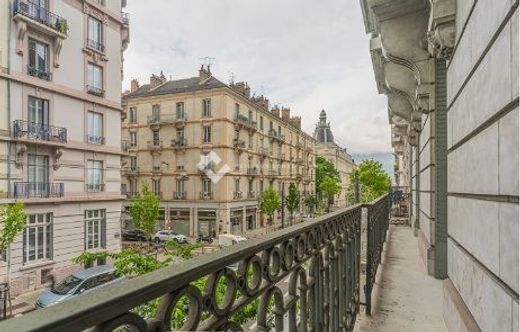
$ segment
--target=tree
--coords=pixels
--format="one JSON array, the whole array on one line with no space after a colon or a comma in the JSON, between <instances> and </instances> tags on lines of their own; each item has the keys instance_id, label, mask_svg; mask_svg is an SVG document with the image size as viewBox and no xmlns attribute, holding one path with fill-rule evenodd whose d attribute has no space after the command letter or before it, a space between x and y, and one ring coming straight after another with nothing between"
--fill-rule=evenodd
<instances>
[{"instance_id":1,"label":"tree","mask_svg":"<svg viewBox=\"0 0 520 332\"><path fill-rule=\"evenodd\" d=\"M391 184L391 180L390 177L383 168L382 163L371 159L365 159L358 165L356 170L350 174L350 179L351 187L349 190L349 195L351 202L353 202L354 192L354 188L352 187L355 183L356 174L358 176L360 195L360 202L367 203L388 192L388 189Z\"/></svg>"},{"instance_id":2,"label":"tree","mask_svg":"<svg viewBox=\"0 0 520 332\"><path fill-rule=\"evenodd\" d=\"M328 200L328 212L330 212L330 209L333 202L334 195L338 193L341 189L339 182L336 178L329 177L325 177L322 181L320 185L320 191L321 191L327 194Z\"/></svg>"},{"instance_id":3,"label":"tree","mask_svg":"<svg viewBox=\"0 0 520 332\"><path fill-rule=\"evenodd\" d=\"M294 212L296 212L299 207L300 203L300 194L295 184L291 183L289 187L289 191L287 196L286 198L286 202L287 208L290 214L290 223L292 226L294 217Z\"/></svg>"},{"instance_id":4,"label":"tree","mask_svg":"<svg viewBox=\"0 0 520 332\"><path fill-rule=\"evenodd\" d=\"M145 183L141 192L133 197L130 207L130 214L134 227L141 230L146 234L148 241L148 246L152 234L154 233L159 215L159 206L160 200L155 194L150 191L147 183Z\"/></svg>"},{"instance_id":5,"label":"tree","mask_svg":"<svg viewBox=\"0 0 520 332\"><path fill-rule=\"evenodd\" d=\"M259 206L260 210L268 216L268 224L272 224L273 220L274 212L281 206L281 201L280 197L276 191L271 187L270 187L262 193L259 200Z\"/></svg>"},{"instance_id":6,"label":"tree","mask_svg":"<svg viewBox=\"0 0 520 332\"><path fill-rule=\"evenodd\" d=\"M335 179L340 183L340 175L338 171L332 162L322 156L316 156L316 189L319 193L321 187L321 183L323 182L325 178L329 177Z\"/></svg>"},{"instance_id":7,"label":"tree","mask_svg":"<svg viewBox=\"0 0 520 332\"><path fill-rule=\"evenodd\" d=\"M14 241L16 237L25 227L27 220L27 216L24 210L24 206L22 202L17 201L12 204L7 204L3 205L0 209L0 254L2 254Z\"/></svg>"},{"instance_id":8,"label":"tree","mask_svg":"<svg viewBox=\"0 0 520 332\"><path fill-rule=\"evenodd\" d=\"M307 207L309 209L309 213L312 215L310 216L314 215L315 210L317 207L319 203L319 202L318 198L314 195L310 195L305 198L304 203Z\"/></svg>"}]
</instances>

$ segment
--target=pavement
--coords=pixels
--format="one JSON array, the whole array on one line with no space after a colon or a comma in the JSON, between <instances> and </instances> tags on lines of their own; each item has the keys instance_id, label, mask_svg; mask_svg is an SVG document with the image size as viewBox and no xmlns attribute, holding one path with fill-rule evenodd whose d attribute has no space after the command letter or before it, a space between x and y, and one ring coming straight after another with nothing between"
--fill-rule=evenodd
<instances>
[{"instance_id":1,"label":"pavement","mask_svg":"<svg viewBox=\"0 0 520 332\"><path fill-rule=\"evenodd\" d=\"M391 224L382 263L379 268L375 286L372 295L372 316L365 315L362 305L354 331L361 332L369 331L374 332L399 332L414 331L429 332L446 331L442 314L442 281L428 276L424 265L419 255L417 240L413 235L413 231L410 227Z\"/></svg>"}]
</instances>

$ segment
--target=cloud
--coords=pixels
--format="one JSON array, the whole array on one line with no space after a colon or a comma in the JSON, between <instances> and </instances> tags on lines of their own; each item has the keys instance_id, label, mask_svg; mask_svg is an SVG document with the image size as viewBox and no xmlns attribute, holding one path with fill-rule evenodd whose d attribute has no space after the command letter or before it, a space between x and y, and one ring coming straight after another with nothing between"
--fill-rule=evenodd
<instances>
[{"instance_id":1,"label":"cloud","mask_svg":"<svg viewBox=\"0 0 520 332\"><path fill-rule=\"evenodd\" d=\"M195 76L204 56L213 58L212 73L226 83L233 75L236 80L246 80L255 92L264 94L274 103L290 106L294 113L302 116L304 130L312 134L321 109L326 109L336 139L351 152L363 153L390 152L390 127L387 120L386 97L377 94L368 47L368 38L365 33L358 1L331 0L320 2L313 0L217 0L157 0L143 1L131 0L125 10L131 14L131 42L125 54L125 75L124 86L128 88L131 78L139 78L141 82L147 82L151 72L157 73L161 70L176 79Z\"/></svg>"}]
</instances>

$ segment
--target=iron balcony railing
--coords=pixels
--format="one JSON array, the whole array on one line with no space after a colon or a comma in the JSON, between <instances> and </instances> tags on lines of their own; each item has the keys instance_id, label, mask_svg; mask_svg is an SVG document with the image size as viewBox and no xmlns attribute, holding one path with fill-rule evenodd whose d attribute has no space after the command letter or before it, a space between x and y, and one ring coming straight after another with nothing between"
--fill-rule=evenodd
<instances>
[{"instance_id":1,"label":"iron balcony railing","mask_svg":"<svg viewBox=\"0 0 520 332\"><path fill-rule=\"evenodd\" d=\"M56 198L64 196L64 183L35 182L14 182L13 198Z\"/></svg>"},{"instance_id":2,"label":"iron balcony railing","mask_svg":"<svg viewBox=\"0 0 520 332\"><path fill-rule=\"evenodd\" d=\"M105 52L105 45L100 41L96 41L91 39L87 39L86 42L87 47L103 53Z\"/></svg>"},{"instance_id":3,"label":"iron balcony railing","mask_svg":"<svg viewBox=\"0 0 520 332\"><path fill-rule=\"evenodd\" d=\"M101 97L103 97L105 93L105 90L99 87L94 86L90 85L87 85L87 92L90 94L95 95Z\"/></svg>"},{"instance_id":4,"label":"iron balcony railing","mask_svg":"<svg viewBox=\"0 0 520 332\"><path fill-rule=\"evenodd\" d=\"M101 183L88 183L87 182L86 187L87 192L103 192L105 189L105 184Z\"/></svg>"},{"instance_id":5,"label":"iron balcony railing","mask_svg":"<svg viewBox=\"0 0 520 332\"><path fill-rule=\"evenodd\" d=\"M270 137L280 141L285 141L285 136L282 134L273 129L270 129L268 132L268 134Z\"/></svg>"},{"instance_id":6,"label":"iron balcony railing","mask_svg":"<svg viewBox=\"0 0 520 332\"><path fill-rule=\"evenodd\" d=\"M123 152L127 152L129 150L130 146L130 141L128 140L121 140L121 149Z\"/></svg>"},{"instance_id":7,"label":"iron balcony railing","mask_svg":"<svg viewBox=\"0 0 520 332\"><path fill-rule=\"evenodd\" d=\"M176 263L150 273L90 291L42 310L29 312L20 317L0 322L0 331L79 331L91 328L101 331L123 330L150 331L238 331L249 330L252 321L238 323L234 319L248 304L255 303L256 315L256 331L353 331L360 306L361 238L362 209L367 208L368 214L381 230L388 226L388 218L383 206L388 200L386 195L373 204L359 204L242 242L183 262ZM136 311L132 309L153 300L158 309L153 312ZM172 311L182 312L183 318L173 317ZM221 297L217 287L225 287L225 295ZM182 326L172 326L172 319L181 322Z\"/></svg>"},{"instance_id":8,"label":"iron balcony railing","mask_svg":"<svg viewBox=\"0 0 520 332\"><path fill-rule=\"evenodd\" d=\"M19 14L25 16L54 30L58 32L66 35L68 31L68 27L67 20L51 12L46 8L36 3L26 0L15 0L13 10L14 8L14 15Z\"/></svg>"},{"instance_id":9,"label":"iron balcony railing","mask_svg":"<svg viewBox=\"0 0 520 332\"><path fill-rule=\"evenodd\" d=\"M87 135L87 142L91 144L96 144L101 145L105 144L105 137L94 135Z\"/></svg>"},{"instance_id":10,"label":"iron balcony railing","mask_svg":"<svg viewBox=\"0 0 520 332\"><path fill-rule=\"evenodd\" d=\"M147 116L147 123L150 124L169 123L173 123L173 122L175 119L175 115L169 114L164 114L162 115L151 115Z\"/></svg>"},{"instance_id":11,"label":"iron balcony railing","mask_svg":"<svg viewBox=\"0 0 520 332\"><path fill-rule=\"evenodd\" d=\"M124 174L128 175L131 174L135 174L139 173L139 167L137 166L126 166L121 168L121 173Z\"/></svg>"},{"instance_id":12,"label":"iron balcony railing","mask_svg":"<svg viewBox=\"0 0 520 332\"><path fill-rule=\"evenodd\" d=\"M200 192L200 196L199 196L201 200L213 200L213 192Z\"/></svg>"},{"instance_id":13,"label":"iron balcony railing","mask_svg":"<svg viewBox=\"0 0 520 332\"><path fill-rule=\"evenodd\" d=\"M241 114L236 114L234 117L234 122L241 124L253 129L257 129L257 123L248 117Z\"/></svg>"},{"instance_id":14,"label":"iron balcony railing","mask_svg":"<svg viewBox=\"0 0 520 332\"><path fill-rule=\"evenodd\" d=\"M238 139L234 139L233 142L233 146L236 148L245 149L246 147L246 142L244 140Z\"/></svg>"},{"instance_id":15,"label":"iron balcony railing","mask_svg":"<svg viewBox=\"0 0 520 332\"><path fill-rule=\"evenodd\" d=\"M53 141L63 143L67 143L67 129L62 127L50 126L50 125L26 121L24 120L14 120L12 128L12 136L16 138L24 138L45 141Z\"/></svg>"},{"instance_id":16,"label":"iron balcony railing","mask_svg":"<svg viewBox=\"0 0 520 332\"><path fill-rule=\"evenodd\" d=\"M173 195L173 199L176 200L186 200L187 198L187 194L184 190L184 192L174 192Z\"/></svg>"},{"instance_id":17,"label":"iron balcony railing","mask_svg":"<svg viewBox=\"0 0 520 332\"><path fill-rule=\"evenodd\" d=\"M233 199L242 199L242 192L234 192L233 195Z\"/></svg>"},{"instance_id":18,"label":"iron balcony railing","mask_svg":"<svg viewBox=\"0 0 520 332\"><path fill-rule=\"evenodd\" d=\"M171 142L171 147L176 148L183 148L187 146L187 141L186 139L182 139L178 138L179 139L172 139Z\"/></svg>"},{"instance_id":19,"label":"iron balcony railing","mask_svg":"<svg viewBox=\"0 0 520 332\"><path fill-rule=\"evenodd\" d=\"M43 79L49 81L52 79L52 74L49 70L48 68L39 68L32 66L28 65L27 68L27 74L31 76L37 77L41 79Z\"/></svg>"},{"instance_id":20,"label":"iron balcony railing","mask_svg":"<svg viewBox=\"0 0 520 332\"><path fill-rule=\"evenodd\" d=\"M148 141L147 143L148 149L158 149L162 148L162 144L163 144L162 140L154 140L152 141Z\"/></svg>"},{"instance_id":21,"label":"iron balcony railing","mask_svg":"<svg viewBox=\"0 0 520 332\"><path fill-rule=\"evenodd\" d=\"M248 167L247 170L247 175L256 175L258 174L258 170L257 167Z\"/></svg>"},{"instance_id":22,"label":"iron balcony railing","mask_svg":"<svg viewBox=\"0 0 520 332\"><path fill-rule=\"evenodd\" d=\"M249 191L248 194L248 198L251 199L255 199L256 197L256 192L252 191Z\"/></svg>"}]
</instances>

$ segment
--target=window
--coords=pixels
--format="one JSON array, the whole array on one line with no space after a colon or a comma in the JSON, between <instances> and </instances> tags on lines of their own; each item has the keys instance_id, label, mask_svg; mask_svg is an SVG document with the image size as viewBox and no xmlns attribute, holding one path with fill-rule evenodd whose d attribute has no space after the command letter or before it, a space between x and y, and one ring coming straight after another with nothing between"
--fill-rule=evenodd
<instances>
[{"instance_id":1,"label":"window","mask_svg":"<svg viewBox=\"0 0 520 332\"><path fill-rule=\"evenodd\" d=\"M281 126L278 126L278 134L281 134Z\"/></svg>"},{"instance_id":2,"label":"window","mask_svg":"<svg viewBox=\"0 0 520 332\"><path fill-rule=\"evenodd\" d=\"M240 192L240 179L235 179L235 192L238 193Z\"/></svg>"},{"instance_id":3,"label":"window","mask_svg":"<svg viewBox=\"0 0 520 332\"><path fill-rule=\"evenodd\" d=\"M160 196L160 180L156 179L152 179L152 191L156 196Z\"/></svg>"},{"instance_id":4,"label":"window","mask_svg":"<svg viewBox=\"0 0 520 332\"><path fill-rule=\"evenodd\" d=\"M42 79L49 80L51 79L51 76L49 68L49 49L48 45L39 42L29 38L28 44L29 48L28 69L28 74Z\"/></svg>"},{"instance_id":5,"label":"window","mask_svg":"<svg viewBox=\"0 0 520 332\"><path fill-rule=\"evenodd\" d=\"M158 104L152 106L152 116L153 120L157 122L158 121L160 120L160 105L156 105Z\"/></svg>"},{"instance_id":6,"label":"window","mask_svg":"<svg viewBox=\"0 0 520 332\"><path fill-rule=\"evenodd\" d=\"M103 114L89 111L88 114L88 127L87 142L94 144L104 144L103 129Z\"/></svg>"},{"instance_id":7,"label":"window","mask_svg":"<svg viewBox=\"0 0 520 332\"><path fill-rule=\"evenodd\" d=\"M103 191L104 187L103 182L103 162L96 160L87 160L87 191Z\"/></svg>"},{"instance_id":8,"label":"window","mask_svg":"<svg viewBox=\"0 0 520 332\"><path fill-rule=\"evenodd\" d=\"M27 225L23 232L23 264L27 263L52 259L52 221L53 213L45 213L43 214L29 214L27 217Z\"/></svg>"},{"instance_id":9,"label":"window","mask_svg":"<svg viewBox=\"0 0 520 332\"><path fill-rule=\"evenodd\" d=\"M129 182L130 193L132 194L136 194L138 191L137 183L137 179L130 179Z\"/></svg>"},{"instance_id":10,"label":"window","mask_svg":"<svg viewBox=\"0 0 520 332\"><path fill-rule=\"evenodd\" d=\"M87 45L88 47L96 50L104 53L103 34L103 25L101 21L89 15L88 20L88 26Z\"/></svg>"},{"instance_id":11,"label":"window","mask_svg":"<svg viewBox=\"0 0 520 332\"><path fill-rule=\"evenodd\" d=\"M88 80L87 91L92 94L96 95L101 96L104 94L103 85L103 68L99 66L89 63L88 66Z\"/></svg>"},{"instance_id":12,"label":"window","mask_svg":"<svg viewBox=\"0 0 520 332\"><path fill-rule=\"evenodd\" d=\"M211 99L204 99L202 102L203 111L202 114L203 117L210 117L211 115Z\"/></svg>"},{"instance_id":13,"label":"window","mask_svg":"<svg viewBox=\"0 0 520 332\"><path fill-rule=\"evenodd\" d=\"M152 131L153 142L153 146L159 146L160 144L160 138L159 131L157 130L153 130L155 131Z\"/></svg>"},{"instance_id":14,"label":"window","mask_svg":"<svg viewBox=\"0 0 520 332\"><path fill-rule=\"evenodd\" d=\"M235 117L238 118L240 114L240 105L237 103L235 103Z\"/></svg>"},{"instance_id":15,"label":"window","mask_svg":"<svg viewBox=\"0 0 520 332\"><path fill-rule=\"evenodd\" d=\"M179 119L185 119L184 108L184 102L177 102L176 105L176 118Z\"/></svg>"},{"instance_id":16,"label":"window","mask_svg":"<svg viewBox=\"0 0 520 332\"><path fill-rule=\"evenodd\" d=\"M264 128L264 123L262 115L260 118L260 130L264 131L263 130Z\"/></svg>"},{"instance_id":17,"label":"window","mask_svg":"<svg viewBox=\"0 0 520 332\"><path fill-rule=\"evenodd\" d=\"M205 197L209 196L211 193L211 180L209 179L203 179L202 185L203 189L203 193Z\"/></svg>"},{"instance_id":18,"label":"window","mask_svg":"<svg viewBox=\"0 0 520 332\"><path fill-rule=\"evenodd\" d=\"M259 184L260 193L263 193L264 189L264 184L263 180L260 180L260 186Z\"/></svg>"},{"instance_id":19,"label":"window","mask_svg":"<svg viewBox=\"0 0 520 332\"><path fill-rule=\"evenodd\" d=\"M49 197L49 160L48 156L29 154L28 157L28 185L29 197Z\"/></svg>"},{"instance_id":20,"label":"window","mask_svg":"<svg viewBox=\"0 0 520 332\"><path fill-rule=\"evenodd\" d=\"M137 156L131 156L130 159L130 164L132 169L136 169L137 167Z\"/></svg>"},{"instance_id":21,"label":"window","mask_svg":"<svg viewBox=\"0 0 520 332\"><path fill-rule=\"evenodd\" d=\"M210 143L211 141L211 126L204 126L203 129L203 142L206 143Z\"/></svg>"},{"instance_id":22,"label":"window","mask_svg":"<svg viewBox=\"0 0 520 332\"><path fill-rule=\"evenodd\" d=\"M48 100L46 100L30 96L28 100L28 121L32 124L44 125L48 125L49 121L49 105Z\"/></svg>"},{"instance_id":23,"label":"window","mask_svg":"<svg viewBox=\"0 0 520 332\"><path fill-rule=\"evenodd\" d=\"M177 196L179 197L184 191L184 180L180 179L179 178L176 182L176 188Z\"/></svg>"},{"instance_id":24,"label":"window","mask_svg":"<svg viewBox=\"0 0 520 332\"><path fill-rule=\"evenodd\" d=\"M270 130L273 130L273 123L274 122L270 121Z\"/></svg>"},{"instance_id":25,"label":"window","mask_svg":"<svg viewBox=\"0 0 520 332\"><path fill-rule=\"evenodd\" d=\"M85 250L94 249L99 249L106 248L106 212L103 208L98 210L85 210Z\"/></svg>"},{"instance_id":26,"label":"window","mask_svg":"<svg viewBox=\"0 0 520 332\"><path fill-rule=\"evenodd\" d=\"M136 147L137 145L137 133L135 132L130 132L130 146L132 147Z\"/></svg>"},{"instance_id":27,"label":"window","mask_svg":"<svg viewBox=\"0 0 520 332\"><path fill-rule=\"evenodd\" d=\"M248 117L249 121L252 121L253 117L253 115L252 111L249 110L248 113Z\"/></svg>"},{"instance_id":28,"label":"window","mask_svg":"<svg viewBox=\"0 0 520 332\"><path fill-rule=\"evenodd\" d=\"M129 113L130 113L129 117L129 121L130 123L134 123L137 122L137 118L136 109L135 107L130 107Z\"/></svg>"}]
</instances>

